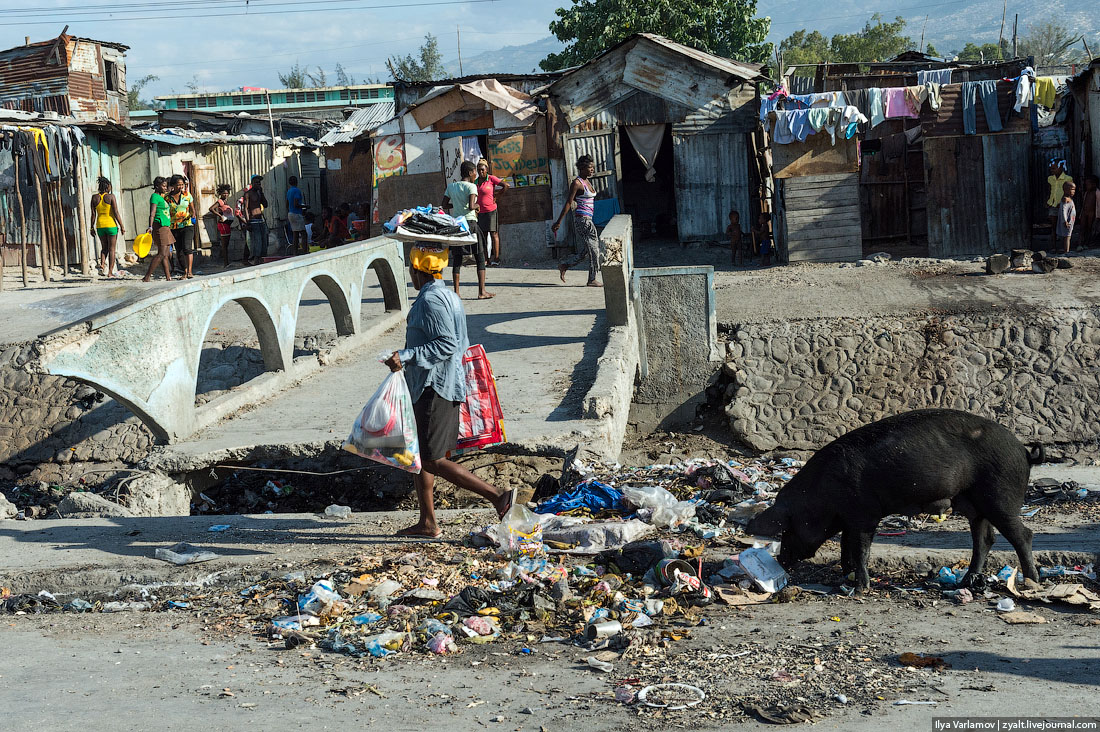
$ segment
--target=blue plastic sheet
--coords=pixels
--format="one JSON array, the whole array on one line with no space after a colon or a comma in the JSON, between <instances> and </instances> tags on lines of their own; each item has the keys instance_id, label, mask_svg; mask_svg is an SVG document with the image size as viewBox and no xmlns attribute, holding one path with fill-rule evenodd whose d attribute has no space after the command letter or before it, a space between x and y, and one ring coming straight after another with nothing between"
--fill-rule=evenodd
<instances>
[{"instance_id":1,"label":"blue plastic sheet","mask_svg":"<svg viewBox=\"0 0 1100 732\"><path fill-rule=\"evenodd\" d=\"M537 512L542 514L549 513L557 514L583 508L588 508L594 513L605 510L622 510L622 493L616 489L598 481L592 480L578 485L573 490L560 493L540 504Z\"/></svg>"}]
</instances>

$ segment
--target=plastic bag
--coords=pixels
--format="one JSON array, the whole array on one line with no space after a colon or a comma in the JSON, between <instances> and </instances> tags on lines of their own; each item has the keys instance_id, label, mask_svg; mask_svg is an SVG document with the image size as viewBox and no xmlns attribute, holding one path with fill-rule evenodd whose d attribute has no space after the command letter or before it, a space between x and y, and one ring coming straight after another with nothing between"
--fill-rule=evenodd
<instances>
[{"instance_id":1,"label":"plastic bag","mask_svg":"<svg viewBox=\"0 0 1100 732\"><path fill-rule=\"evenodd\" d=\"M622 489L624 501L639 510L644 509L650 511L649 522L655 526L674 528L680 524L687 522L695 516L695 505L688 501L678 501L672 493L660 486L651 485L640 487L627 487Z\"/></svg>"},{"instance_id":2,"label":"plastic bag","mask_svg":"<svg viewBox=\"0 0 1100 732\"><path fill-rule=\"evenodd\" d=\"M421 472L421 460L412 399L402 372L393 372L383 382L367 403L352 427L352 431L343 445L343 449L365 458L386 464L415 474Z\"/></svg>"},{"instance_id":3,"label":"plastic bag","mask_svg":"<svg viewBox=\"0 0 1100 732\"><path fill-rule=\"evenodd\" d=\"M545 549L542 540L542 530L539 516L533 513L524 506L515 503L505 515L498 526L496 532L502 552L511 557L540 557L545 556Z\"/></svg>"}]
</instances>

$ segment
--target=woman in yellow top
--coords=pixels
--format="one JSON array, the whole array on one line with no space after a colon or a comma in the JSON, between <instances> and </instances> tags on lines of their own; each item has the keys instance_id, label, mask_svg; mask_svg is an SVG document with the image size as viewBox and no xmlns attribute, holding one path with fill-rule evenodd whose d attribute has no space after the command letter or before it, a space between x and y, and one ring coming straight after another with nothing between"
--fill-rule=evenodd
<instances>
[{"instance_id":1,"label":"woman in yellow top","mask_svg":"<svg viewBox=\"0 0 1100 732\"><path fill-rule=\"evenodd\" d=\"M166 199L169 209L171 224L170 224L183 278L193 278L192 272L194 249L194 224L195 214L193 198L189 192L189 182L186 177L176 174L170 180L170 191Z\"/></svg>"},{"instance_id":2,"label":"woman in yellow top","mask_svg":"<svg viewBox=\"0 0 1100 732\"><path fill-rule=\"evenodd\" d=\"M1049 168L1049 175L1047 179L1049 187L1049 193L1047 201L1048 213L1048 222L1051 227L1051 248L1054 248L1056 241L1056 222L1065 184L1074 182L1073 178L1067 172L1068 165L1064 159L1051 158Z\"/></svg>"},{"instance_id":3,"label":"woman in yellow top","mask_svg":"<svg viewBox=\"0 0 1100 732\"><path fill-rule=\"evenodd\" d=\"M116 248L117 238L120 233L125 237L125 232L120 211L109 180L102 176L98 180L98 192L91 197L91 206L94 219L93 236L99 236L101 247L99 268L106 277L117 277L116 258Z\"/></svg>"}]
</instances>

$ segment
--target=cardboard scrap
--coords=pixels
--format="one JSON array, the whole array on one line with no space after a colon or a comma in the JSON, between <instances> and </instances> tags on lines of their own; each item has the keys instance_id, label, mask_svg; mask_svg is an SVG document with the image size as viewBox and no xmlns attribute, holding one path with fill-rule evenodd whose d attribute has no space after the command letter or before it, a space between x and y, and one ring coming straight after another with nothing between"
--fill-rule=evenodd
<instances>
[{"instance_id":1,"label":"cardboard scrap","mask_svg":"<svg viewBox=\"0 0 1100 732\"><path fill-rule=\"evenodd\" d=\"M1036 600L1046 603L1057 602L1085 608L1093 612L1100 612L1100 595L1086 588L1082 583L1068 583L1066 584L1057 584L1049 587L1037 589L1027 589L1020 592L1018 596L1025 599Z\"/></svg>"},{"instance_id":2,"label":"cardboard scrap","mask_svg":"<svg viewBox=\"0 0 1100 732\"><path fill-rule=\"evenodd\" d=\"M938 670L951 667L942 657L920 655L910 652L905 652L900 654L898 660L903 666L919 668L932 668Z\"/></svg>"},{"instance_id":3,"label":"cardboard scrap","mask_svg":"<svg viewBox=\"0 0 1100 732\"><path fill-rule=\"evenodd\" d=\"M718 599L725 604L730 606L737 607L763 604L769 602L773 593L759 593L743 589L736 585L715 585L712 588Z\"/></svg>"},{"instance_id":4,"label":"cardboard scrap","mask_svg":"<svg viewBox=\"0 0 1100 732\"><path fill-rule=\"evenodd\" d=\"M1044 624L1048 622L1046 618L1036 613L1021 611L1012 611L1014 612L1002 613L998 615L1003 621L1009 624Z\"/></svg>"}]
</instances>

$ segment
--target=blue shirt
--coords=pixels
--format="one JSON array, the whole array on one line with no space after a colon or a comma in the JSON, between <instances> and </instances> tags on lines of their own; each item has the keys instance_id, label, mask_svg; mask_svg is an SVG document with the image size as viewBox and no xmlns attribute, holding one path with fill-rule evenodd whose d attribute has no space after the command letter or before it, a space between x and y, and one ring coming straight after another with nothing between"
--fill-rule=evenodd
<instances>
[{"instance_id":1,"label":"blue shirt","mask_svg":"<svg viewBox=\"0 0 1100 732\"><path fill-rule=\"evenodd\" d=\"M458 296L439 279L433 279L421 288L407 316L406 348L398 352L413 401L418 400L428 386L441 397L454 402L464 402L466 397L465 372L463 358L469 346L464 308Z\"/></svg>"},{"instance_id":2,"label":"blue shirt","mask_svg":"<svg viewBox=\"0 0 1100 732\"><path fill-rule=\"evenodd\" d=\"M303 215L303 195L299 188L295 186L287 189L288 214Z\"/></svg>"}]
</instances>

